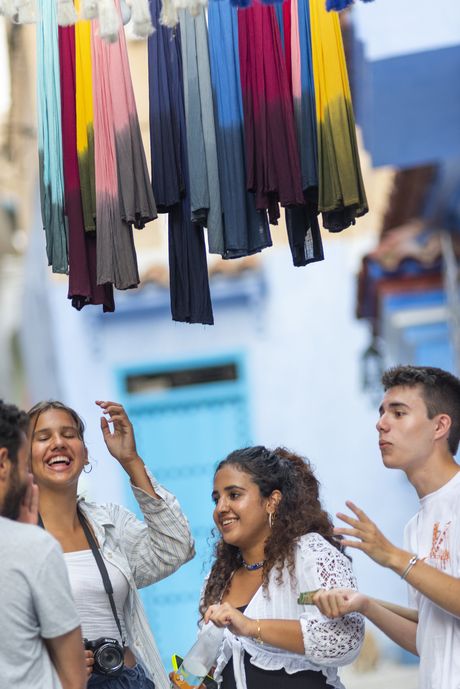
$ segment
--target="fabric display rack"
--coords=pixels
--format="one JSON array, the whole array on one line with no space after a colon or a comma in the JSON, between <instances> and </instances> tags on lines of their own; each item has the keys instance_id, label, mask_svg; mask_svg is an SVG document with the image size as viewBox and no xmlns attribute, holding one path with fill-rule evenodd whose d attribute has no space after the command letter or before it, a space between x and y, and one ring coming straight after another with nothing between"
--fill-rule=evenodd
<instances>
[{"instance_id":1,"label":"fabric display rack","mask_svg":"<svg viewBox=\"0 0 460 689\"><path fill-rule=\"evenodd\" d=\"M275 4L244 0L238 5L226 0L178 0L95 0L35 0L0 0L0 12L18 22L37 21L38 139L42 215L48 261L54 272L69 274L69 298L77 310L88 304L102 305L104 311L114 311L114 288L124 290L140 284L132 228L141 229L159 213L167 213L172 319L182 322L213 324L204 233L206 227L209 252L229 259L247 256L272 245L270 226L277 224L283 206L293 264L299 266L324 259L318 217L326 229L339 233L368 211L356 141L354 120L338 13L353 0L287 0ZM128 61L124 25L131 18L135 34L148 39L148 69L150 112L151 180L142 141Z\"/></svg>"}]
</instances>

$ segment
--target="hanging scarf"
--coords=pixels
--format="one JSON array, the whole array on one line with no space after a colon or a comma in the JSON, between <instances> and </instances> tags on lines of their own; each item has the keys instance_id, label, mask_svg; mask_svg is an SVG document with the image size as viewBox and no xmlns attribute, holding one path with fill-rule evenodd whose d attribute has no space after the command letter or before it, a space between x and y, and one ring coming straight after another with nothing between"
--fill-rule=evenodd
<instances>
[{"instance_id":1,"label":"hanging scarf","mask_svg":"<svg viewBox=\"0 0 460 689\"><path fill-rule=\"evenodd\" d=\"M180 27L172 30L160 24L160 0L151 0L151 14L157 29L149 38L149 72L152 169L155 194L160 210L169 212L168 232L171 305L172 319L182 322L212 324L213 318L209 287L203 228L191 222L191 210L188 192L189 188L181 52ZM167 139L173 131L178 136L174 142ZM173 154L170 159L166 153ZM172 175L166 179L166 173ZM152 133L152 125L156 128ZM157 196L157 186L160 192Z\"/></svg>"},{"instance_id":2,"label":"hanging scarf","mask_svg":"<svg viewBox=\"0 0 460 689\"><path fill-rule=\"evenodd\" d=\"M257 209L269 209L270 221L276 223L279 216L278 201L284 206L303 204L298 147L292 108L292 101L281 46L280 36L274 7L255 2L251 7L238 10L238 30L240 61L240 71L244 113L247 177L248 189L255 192Z\"/></svg>"},{"instance_id":3,"label":"hanging scarf","mask_svg":"<svg viewBox=\"0 0 460 689\"><path fill-rule=\"evenodd\" d=\"M76 146L76 112L75 95L76 77L75 66L75 30L73 26L68 28L59 28L59 42L61 85L62 126L66 213L68 221L69 235L69 289L68 294L73 306L79 310L87 304L103 304L103 311L114 311L113 289L111 285L97 286L96 281L96 237L94 233L85 232L81 200L79 170Z\"/></svg>"},{"instance_id":4,"label":"hanging scarf","mask_svg":"<svg viewBox=\"0 0 460 689\"><path fill-rule=\"evenodd\" d=\"M289 85L292 85L292 66L291 43L291 0L284 0L282 7L282 25L283 29L282 31L284 39L283 47L284 53L287 76ZM276 5L276 9L278 10L279 5Z\"/></svg>"},{"instance_id":5,"label":"hanging scarf","mask_svg":"<svg viewBox=\"0 0 460 689\"><path fill-rule=\"evenodd\" d=\"M118 177L118 191L120 202L121 216L124 222L133 224L137 228L143 228L145 224L158 216L148 171L138 118L129 66L124 28L121 24L117 41L107 46L109 88L112 104L113 126L115 140ZM119 13L119 0L116 0L116 8Z\"/></svg>"},{"instance_id":6,"label":"hanging scarf","mask_svg":"<svg viewBox=\"0 0 460 689\"><path fill-rule=\"evenodd\" d=\"M114 121L110 75L110 46L100 38L98 31L98 20L91 21L91 33L94 121L95 166L97 259L97 284L113 283L119 290L137 286L139 282L137 263L131 227L121 219ZM126 175L132 174L127 170Z\"/></svg>"},{"instance_id":7,"label":"hanging scarf","mask_svg":"<svg viewBox=\"0 0 460 689\"><path fill-rule=\"evenodd\" d=\"M285 209L285 215L288 238L292 256L293 265L297 267L304 266L324 259L322 240L318 221L317 200L313 193L310 199L309 194L305 194L305 205L301 206L295 206Z\"/></svg>"},{"instance_id":8,"label":"hanging scarf","mask_svg":"<svg viewBox=\"0 0 460 689\"><path fill-rule=\"evenodd\" d=\"M64 190L61 119L59 54L56 3L38 0L37 45L37 93L38 115L38 141L42 219L45 232L48 262L55 273L67 273L68 265L66 220L64 214Z\"/></svg>"},{"instance_id":9,"label":"hanging scarf","mask_svg":"<svg viewBox=\"0 0 460 689\"><path fill-rule=\"evenodd\" d=\"M91 27L90 22L82 19L75 24L76 62L76 86L75 90L76 106L77 150L85 229L89 231L95 231L96 206L94 156L94 124L92 82L91 47ZM80 1L76 0L76 10L80 12Z\"/></svg>"},{"instance_id":10,"label":"hanging scarf","mask_svg":"<svg viewBox=\"0 0 460 689\"><path fill-rule=\"evenodd\" d=\"M179 10L181 38L185 113L187 136L188 165L193 174L190 178L190 197L192 220L207 227L209 252L222 255L225 253L216 140L207 33L205 14L203 10L194 18L187 10Z\"/></svg>"},{"instance_id":11,"label":"hanging scarf","mask_svg":"<svg viewBox=\"0 0 460 689\"><path fill-rule=\"evenodd\" d=\"M302 186L304 190L318 186L317 161L318 157L316 117L315 91L312 58L309 0L293 0L296 6L295 10L298 22L299 58L300 67L299 80L299 92L297 97L294 101L294 106L299 144L302 175Z\"/></svg>"},{"instance_id":12,"label":"hanging scarf","mask_svg":"<svg viewBox=\"0 0 460 689\"><path fill-rule=\"evenodd\" d=\"M76 76L75 93L77 124L77 143L78 165L80 173L80 183L85 229L90 232L96 230L96 193L94 177L94 125L93 102L93 85L91 61L91 23L82 19L75 26L75 66ZM80 12L80 2L76 1L76 9Z\"/></svg>"},{"instance_id":13,"label":"hanging scarf","mask_svg":"<svg viewBox=\"0 0 460 689\"><path fill-rule=\"evenodd\" d=\"M327 11L340 11L348 7L353 4L354 0L326 0L326 7ZM361 0L364 2L370 2L374 0Z\"/></svg>"},{"instance_id":14,"label":"hanging scarf","mask_svg":"<svg viewBox=\"0 0 460 689\"><path fill-rule=\"evenodd\" d=\"M339 231L354 223L356 217L364 215L368 209L361 173L356 138L356 131L338 14L325 11L324 0L310 0L310 14L318 139L319 210L323 213L323 225L333 231Z\"/></svg>"},{"instance_id":15,"label":"hanging scarf","mask_svg":"<svg viewBox=\"0 0 460 689\"><path fill-rule=\"evenodd\" d=\"M245 156L243 114L239 61L237 13L228 0L211 0L208 10L208 23L211 75L213 92L215 96L215 117L222 205L224 217L224 228L225 258L245 256L272 245L266 211L256 211L254 195L246 191Z\"/></svg>"},{"instance_id":16,"label":"hanging scarf","mask_svg":"<svg viewBox=\"0 0 460 689\"><path fill-rule=\"evenodd\" d=\"M149 110L152 187L159 212L168 212L169 208L178 203L185 193L185 179L181 158L181 143L186 134L181 128L182 122L178 116L179 106L182 97L180 72L181 64L176 43L179 39L174 31L158 22L159 0L151 1L151 10L157 29L148 40L149 82Z\"/></svg>"}]
</instances>

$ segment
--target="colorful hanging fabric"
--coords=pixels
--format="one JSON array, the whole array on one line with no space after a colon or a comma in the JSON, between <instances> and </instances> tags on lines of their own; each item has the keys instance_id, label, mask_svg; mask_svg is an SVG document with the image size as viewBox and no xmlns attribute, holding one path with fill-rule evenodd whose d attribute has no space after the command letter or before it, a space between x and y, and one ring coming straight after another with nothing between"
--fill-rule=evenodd
<instances>
[{"instance_id":1,"label":"colorful hanging fabric","mask_svg":"<svg viewBox=\"0 0 460 689\"><path fill-rule=\"evenodd\" d=\"M283 49L284 53L288 84L292 85L292 66L291 43L291 0L284 0L284 1L281 7L282 11L282 21ZM278 12L279 5L274 6Z\"/></svg>"},{"instance_id":2,"label":"colorful hanging fabric","mask_svg":"<svg viewBox=\"0 0 460 689\"><path fill-rule=\"evenodd\" d=\"M291 0L291 36L292 82L293 102L299 148L303 189L305 202L304 206L286 208L285 213L288 236L294 266L304 266L313 262L323 260L324 256L318 218L317 144L316 120L313 75L311 56L311 44L308 0Z\"/></svg>"},{"instance_id":3,"label":"colorful hanging fabric","mask_svg":"<svg viewBox=\"0 0 460 689\"><path fill-rule=\"evenodd\" d=\"M181 90L181 67L180 44L178 49L176 43L179 39L174 31L156 21L157 30L148 40L149 80L149 113L152 185L158 211L163 213L179 202L186 192L185 179L181 158L181 143L186 134L185 130L181 129L181 121L178 114L182 97ZM158 18L159 1L151 2L151 11L153 19Z\"/></svg>"},{"instance_id":4,"label":"colorful hanging fabric","mask_svg":"<svg viewBox=\"0 0 460 689\"><path fill-rule=\"evenodd\" d=\"M294 110L296 117L297 131L300 149L300 156L302 176L302 188L306 190L318 186L317 162L318 158L315 93L312 54L310 17L309 0L293 0L293 13L297 16L299 63L300 64L298 91L294 97Z\"/></svg>"},{"instance_id":5,"label":"colorful hanging fabric","mask_svg":"<svg viewBox=\"0 0 460 689\"><path fill-rule=\"evenodd\" d=\"M62 114L62 127L66 215L68 220L69 236L69 287L68 294L73 306L79 310L87 304L103 304L103 311L114 311L113 287L109 284L101 286L96 285L96 237L94 233L85 232L80 187L80 180L76 144L76 114L75 91L76 84L75 43L75 30L73 26L66 28L59 28L59 40Z\"/></svg>"},{"instance_id":6,"label":"colorful hanging fabric","mask_svg":"<svg viewBox=\"0 0 460 689\"><path fill-rule=\"evenodd\" d=\"M326 7L327 11L340 11L350 6L356 0L326 0ZM374 0L362 0L362 2L371 2Z\"/></svg>"},{"instance_id":7,"label":"colorful hanging fabric","mask_svg":"<svg viewBox=\"0 0 460 689\"><path fill-rule=\"evenodd\" d=\"M121 219L117 165L117 158L110 73L111 48L116 44L107 44L100 37L98 31L98 20L91 21L91 37L93 82L95 166L97 249L97 284L111 283L120 290L137 286L139 282L137 261L131 227ZM132 174L127 170L126 175Z\"/></svg>"},{"instance_id":8,"label":"colorful hanging fabric","mask_svg":"<svg viewBox=\"0 0 460 689\"><path fill-rule=\"evenodd\" d=\"M76 66L76 83L75 92L76 106L77 148L80 180L85 229L89 231L95 231L96 207L95 184L94 151L94 128L92 70L91 59L91 26L89 21L82 19L75 24ZM80 13L80 1L76 0L76 10Z\"/></svg>"},{"instance_id":9,"label":"colorful hanging fabric","mask_svg":"<svg viewBox=\"0 0 460 689\"><path fill-rule=\"evenodd\" d=\"M67 231L64 211L64 187L62 147L58 30L56 11L56 3L39 0L37 6L39 19L37 23L37 96L38 118L38 139L41 203L42 219L46 237L46 248L49 265L55 273L67 273L68 267Z\"/></svg>"},{"instance_id":10,"label":"colorful hanging fabric","mask_svg":"<svg viewBox=\"0 0 460 689\"><path fill-rule=\"evenodd\" d=\"M298 267L307 265L311 263L323 260L324 256L321 235L318 221L317 200L312 192L311 199L309 194L305 195L305 204L302 206L295 206L285 209L285 215L288 238L292 256L293 265Z\"/></svg>"},{"instance_id":11,"label":"colorful hanging fabric","mask_svg":"<svg viewBox=\"0 0 460 689\"><path fill-rule=\"evenodd\" d=\"M247 180L248 189L255 192L257 209L268 209L271 222L276 223L279 216L278 200L283 206L303 204L298 148L293 115L291 95L282 51L279 30L274 7L255 2L251 7L238 10L238 29L241 83L244 112Z\"/></svg>"},{"instance_id":12,"label":"colorful hanging fabric","mask_svg":"<svg viewBox=\"0 0 460 689\"><path fill-rule=\"evenodd\" d=\"M191 210L188 192L189 186L182 72L180 26L172 30L160 24L161 0L150 0L152 20L158 29L149 37L149 68L152 169L154 189L159 186L164 196L157 196L159 208L169 211L168 233L171 305L172 319L180 322L213 324L213 317L209 286L203 228L191 222ZM178 134L173 146L166 138L173 132ZM171 178L161 181L161 176L171 172ZM165 155L166 150L173 154L172 160ZM152 123L156 129L152 134ZM166 200L170 201L169 205L164 204ZM164 162L165 170L160 167Z\"/></svg>"},{"instance_id":13,"label":"colorful hanging fabric","mask_svg":"<svg viewBox=\"0 0 460 689\"><path fill-rule=\"evenodd\" d=\"M228 0L210 0L208 11L208 26L211 74L215 111L222 208L224 215L224 228L225 258L235 258L255 253L272 244L266 211L256 211L254 195L246 190L246 171L244 137L243 110L240 77L237 11Z\"/></svg>"},{"instance_id":14,"label":"colorful hanging fabric","mask_svg":"<svg viewBox=\"0 0 460 689\"><path fill-rule=\"evenodd\" d=\"M118 175L118 184L121 214L123 221L132 224L139 229L143 228L145 224L158 216L147 166L137 112L129 65L124 29L121 25L117 42L110 45L107 50L109 71L109 80L112 105ZM119 0L115 0L116 8L119 13Z\"/></svg>"},{"instance_id":15,"label":"colorful hanging fabric","mask_svg":"<svg viewBox=\"0 0 460 689\"><path fill-rule=\"evenodd\" d=\"M339 231L354 223L356 217L364 215L368 208L361 172L356 137L355 125L339 20L337 13L327 13L323 0L310 0L310 14L318 139L318 165L319 191L318 208L323 214L323 225L331 231Z\"/></svg>"},{"instance_id":16,"label":"colorful hanging fabric","mask_svg":"<svg viewBox=\"0 0 460 689\"><path fill-rule=\"evenodd\" d=\"M185 113L187 136L188 166L193 173L190 178L191 220L208 228L208 248L210 253L223 255L225 252L216 139L209 59L206 19L203 9L193 18L188 10L179 10L181 39Z\"/></svg>"}]
</instances>

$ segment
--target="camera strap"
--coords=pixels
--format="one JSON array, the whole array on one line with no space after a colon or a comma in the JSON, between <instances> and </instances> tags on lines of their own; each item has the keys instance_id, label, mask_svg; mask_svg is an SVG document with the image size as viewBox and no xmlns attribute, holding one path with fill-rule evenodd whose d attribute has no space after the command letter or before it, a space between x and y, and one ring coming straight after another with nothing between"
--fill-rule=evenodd
<instances>
[{"instance_id":1,"label":"camera strap","mask_svg":"<svg viewBox=\"0 0 460 689\"><path fill-rule=\"evenodd\" d=\"M110 578L99 548L91 531L82 513L77 506L77 515L99 570L103 582L104 588L108 596L111 608L122 642L122 646L125 647L126 643L123 635L121 626L113 596L113 589ZM38 526L45 528L40 513L38 516Z\"/></svg>"},{"instance_id":2,"label":"camera strap","mask_svg":"<svg viewBox=\"0 0 460 689\"><path fill-rule=\"evenodd\" d=\"M77 506L77 514L81 525L91 549L102 578L105 590L109 599L110 604L115 621L119 631L123 647L126 646L113 596L113 589L110 578L99 548L91 531L82 513Z\"/></svg>"}]
</instances>

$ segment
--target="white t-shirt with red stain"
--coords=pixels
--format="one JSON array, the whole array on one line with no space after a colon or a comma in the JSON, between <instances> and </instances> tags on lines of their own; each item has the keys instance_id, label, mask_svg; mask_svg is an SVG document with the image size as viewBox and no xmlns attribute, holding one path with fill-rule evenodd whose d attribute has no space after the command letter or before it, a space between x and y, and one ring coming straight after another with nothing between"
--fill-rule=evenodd
<instances>
[{"instance_id":1,"label":"white t-shirt with red stain","mask_svg":"<svg viewBox=\"0 0 460 689\"><path fill-rule=\"evenodd\" d=\"M460 578L460 472L438 490L421 498L419 512L410 520L405 529L405 543L408 550L416 554L428 564L450 575ZM409 585L409 605L419 610L419 619L416 642L418 652L420 656L419 689L460 689L460 619L438 607L431 600Z\"/></svg>"}]
</instances>

